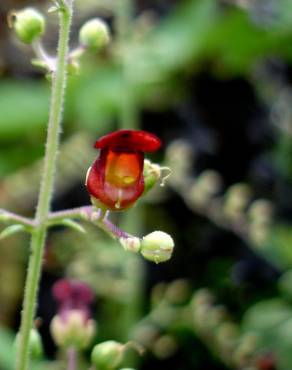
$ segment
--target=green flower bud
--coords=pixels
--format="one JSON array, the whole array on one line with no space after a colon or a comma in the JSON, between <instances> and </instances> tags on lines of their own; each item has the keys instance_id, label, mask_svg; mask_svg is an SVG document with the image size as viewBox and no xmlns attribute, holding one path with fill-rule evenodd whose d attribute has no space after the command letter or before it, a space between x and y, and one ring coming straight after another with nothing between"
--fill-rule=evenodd
<instances>
[{"instance_id":1,"label":"green flower bud","mask_svg":"<svg viewBox=\"0 0 292 370\"><path fill-rule=\"evenodd\" d=\"M251 332L247 332L240 338L234 352L232 356L234 360L234 362L242 367L252 359L258 348L259 339L256 333Z\"/></svg>"},{"instance_id":2,"label":"green flower bud","mask_svg":"<svg viewBox=\"0 0 292 370\"><path fill-rule=\"evenodd\" d=\"M174 336L167 334L168 335L163 335L161 336L153 343L152 350L156 356L160 359L164 359L168 358L173 355L177 351L178 347L178 345L177 341L174 337Z\"/></svg>"},{"instance_id":3,"label":"green flower bud","mask_svg":"<svg viewBox=\"0 0 292 370\"><path fill-rule=\"evenodd\" d=\"M155 231L143 237L141 244L141 253L145 259L152 261L156 263L164 262L170 259L174 248L174 242L170 235L161 231Z\"/></svg>"},{"instance_id":4,"label":"green flower bud","mask_svg":"<svg viewBox=\"0 0 292 370\"><path fill-rule=\"evenodd\" d=\"M97 50L101 48L106 46L110 41L110 37L108 27L106 23L100 19L96 18L86 22L81 28L79 34L79 40L81 45L85 47L93 50Z\"/></svg>"},{"instance_id":5,"label":"green flower bud","mask_svg":"<svg viewBox=\"0 0 292 370\"><path fill-rule=\"evenodd\" d=\"M95 345L93 349L91 355L91 361L98 369L102 370L113 369L120 365L123 359L125 347L124 345L118 342L111 340Z\"/></svg>"},{"instance_id":6,"label":"green flower bud","mask_svg":"<svg viewBox=\"0 0 292 370\"><path fill-rule=\"evenodd\" d=\"M32 43L35 39L39 38L45 31L45 20L43 16L40 12L33 8L27 8L10 14L9 18L9 22L12 28L13 27L18 38L23 42L28 44Z\"/></svg>"},{"instance_id":7,"label":"green flower bud","mask_svg":"<svg viewBox=\"0 0 292 370\"><path fill-rule=\"evenodd\" d=\"M54 316L50 326L51 333L54 340L56 344L62 347L68 347L72 346L83 349L87 347L92 339L95 333L96 325L94 320L90 319L85 319L82 310L75 309L69 311L66 318L64 318L59 315Z\"/></svg>"},{"instance_id":8,"label":"green flower bud","mask_svg":"<svg viewBox=\"0 0 292 370\"><path fill-rule=\"evenodd\" d=\"M167 288L165 292L165 297L168 302L172 304L183 304L187 302L190 296L191 291L190 284L184 279L179 279L175 280L167 286Z\"/></svg>"},{"instance_id":9,"label":"green flower bud","mask_svg":"<svg viewBox=\"0 0 292 370\"><path fill-rule=\"evenodd\" d=\"M227 217L232 220L235 220L242 216L243 213L246 209L251 197L251 190L248 185L242 183L238 183L231 186L226 193L224 199L224 212Z\"/></svg>"},{"instance_id":10,"label":"green flower bud","mask_svg":"<svg viewBox=\"0 0 292 370\"><path fill-rule=\"evenodd\" d=\"M259 199L254 201L253 201L249 208L249 216L252 222L254 222L258 224L266 224L270 223L272 218L273 212L273 207L272 203L268 200L263 199Z\"/></svg>"},{"instance_id":11,"label":"green flower bud","mask_svg":"<svg viewBox=\"0 0 292 370\"><path fill-rule=\"evenodd\" d=\"M42 341L41 337L39 333L36 329L31 329L30 333L29 342L29 347L32 359L39 359L42 357L43 353L43 348ZM16 337L16 346L20 345L19 344L20 337L20 333L18 333Z\"/></svg>"}]
</instances>

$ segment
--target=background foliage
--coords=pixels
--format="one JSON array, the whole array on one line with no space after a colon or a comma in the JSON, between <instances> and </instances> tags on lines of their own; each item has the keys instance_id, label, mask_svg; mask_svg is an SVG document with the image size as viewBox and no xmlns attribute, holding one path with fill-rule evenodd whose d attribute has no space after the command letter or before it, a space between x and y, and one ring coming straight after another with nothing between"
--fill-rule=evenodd
<instances>
[{"instance_id":1,"label":"background foliage","mask_svg":"<svg viewBox=\"0 0 292 370\"><path fill-rule=\"evenodd\" d=\"M88 55L84 57L79 76L70 76L64 120L64 129L54 206L55 210L90 203L83 184L87 168L95 157L92 145L98 136L118 127L118 113L121 108L122 96L130 85L135 107L139 111L140 127L159 134L164 143L163 151L155 158L173 166L173 176L165 190L155 192L139 205L140 218L133 217L137 209L129 211L125 228L143 235L155 229L162 229L172 234L176 242L176 250L171 261L163 265L156 266L126 254L97 230L88 230L86 242L72 231L54 230L49 237L40 298L39 313L46 356L52 363L56 350L49 335L48 327L55 308L49 289L58 277L66 275L86 280L95 290L97 297L93 310L100 326L97 340L138 338L150 350L139 360L139 368L221 369L230 368L290 370L292 366L292 313L291 190L292 118L291 101L292 17L292 0L205 0L165 1L137 0L134 4L134 16L127 49L128 86L122 78L115 44L101 55ZM49 84L30 64L31 49L18 44L7 28L5 20L8 10L32 4L25 1L3 0L0 5L1 28L0 39L0 206L31 215L34 209L48 112ZM2 328L0 339L0 366L4 369L11 369L11 359L7 354L11 340L10 335L18 325L26 256L26 237L17 236L1 242L0 316ZM115 15L108 1L78 0L71 44L76 43L78 28L88 18L101 15L114 29ZM44 42L52 49L56 38L56 26L52 20ZM267 199L269 208L257 208L256 217L250 209L258 199ZM49 5L44 2L36 2L45 10ZM203 287L213 292L215 298L210 297ZM211 315L218 317L211 326ZM217 310L224 305L224 315ZM212 170L211 175L206 177L206 170ZM246 183L241 188L233 184Z\"/></svg>"}]
</instances>

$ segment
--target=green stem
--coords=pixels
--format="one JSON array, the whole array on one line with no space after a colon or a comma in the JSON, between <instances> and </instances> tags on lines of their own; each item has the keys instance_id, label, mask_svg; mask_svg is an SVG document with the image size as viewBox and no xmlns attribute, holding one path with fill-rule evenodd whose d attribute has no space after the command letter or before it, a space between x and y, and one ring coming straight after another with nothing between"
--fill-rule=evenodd
<instances>
[{"instance_id":1,"label":"green stem","mask_svg":"<svg viewBox=\"0 0 292 370\"><path fill-rule=\"evenodd\" d=\"M64 101L64 93L66 85L68 45L72 14L72 0L66 2L62 2L62 9L59 10L60 26L56 72L52 74L52 93L48 128L43 176L39 195L35 223L37 225L31 239L31 254L29 259L28 270L26 281L20 331L20 337L16 360L16 370L27 370L29 363L29 343L30 331L32 327L36 309L36 302L40 277L43 254L47 229L47 221L53 190L55 169L59 143L60 126Z\"/></svg>"},{"instance_id":2,"label":"green stem","mask_svg":"<svg viewBox=\"0 0 292 370\"><path fill-rule=\"evenodd\" d=\"M136 99L132 77L132 63L131 59L129 56L128 50L132 43L132 33L133 13L134 4L132 0L125 0L123 1L118 1L116 5L116 27L118 42L120 44L121 54L120 66L121 68L121 77L124 93L123 93L120 107L119 124L120 129L139 129L139 111L136 103Z\"/></svg>"}]
</instances>

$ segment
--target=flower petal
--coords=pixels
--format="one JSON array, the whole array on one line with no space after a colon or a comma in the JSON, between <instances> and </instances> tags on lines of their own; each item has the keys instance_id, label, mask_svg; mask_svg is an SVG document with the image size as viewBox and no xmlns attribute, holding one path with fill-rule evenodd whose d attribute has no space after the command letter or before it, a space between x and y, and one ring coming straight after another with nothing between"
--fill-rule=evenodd
<instances>
[{"instance_id":1,"label":"flower petal","mask_svg":"<svg viewBox=\"0 0 292 370\"><path fill-rule=\"evenodd\" d=\"M95 148L99 149L108 148L116 148L120 150L131 151L152 152L158 150L161 145L161 141L157 136L151 133L145 131L137 130L120 130L108 134L100 138L95 144Z\"/></svg>"},{"instance_id":2,"label":"flower petal","mask_svg":"<svg viewBox=\"0 0 292 370\"><path fill-rule=\"evenodd\" d=\"M113 210L121 210L127 208L134 203L144 190L143 169L144 156L142 152L126 152L114 151L107 148L101 150L100 156L94 163L89 172L86 185L89 192L94 198L98 199L109 208Z\"/></svg>"}]
</instances>

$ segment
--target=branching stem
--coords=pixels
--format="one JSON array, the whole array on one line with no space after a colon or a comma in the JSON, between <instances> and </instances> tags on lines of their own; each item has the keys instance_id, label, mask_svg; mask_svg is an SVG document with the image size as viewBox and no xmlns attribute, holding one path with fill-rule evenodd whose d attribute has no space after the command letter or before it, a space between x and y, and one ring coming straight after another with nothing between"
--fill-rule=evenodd
<instances>
[{"instance_id":1,"label":"branching stem","mask_svg":"<svg viewBox=\"0 0 292 370\"><path fill-rule=\"evenodd\" d=\"M68 47L72 13L72 1L62 2L62 7L59 11L60 26L57 61L57 67L52 76L52 91L50 111L45 156L45 161L41 186L39 196L35 221L35 228L31 238L30 255L27 276L25 286L24 298L21 322L19 342L16 359L16 370L27 370L29 365L29 344L30 332L32 327L36 309L36 302L40 277L43 254L47 229L47 220L53 193L54 178L59 142L60 127L63 107L64 103L64 93L66 85Z\"/></svg>"}]
</instances>

